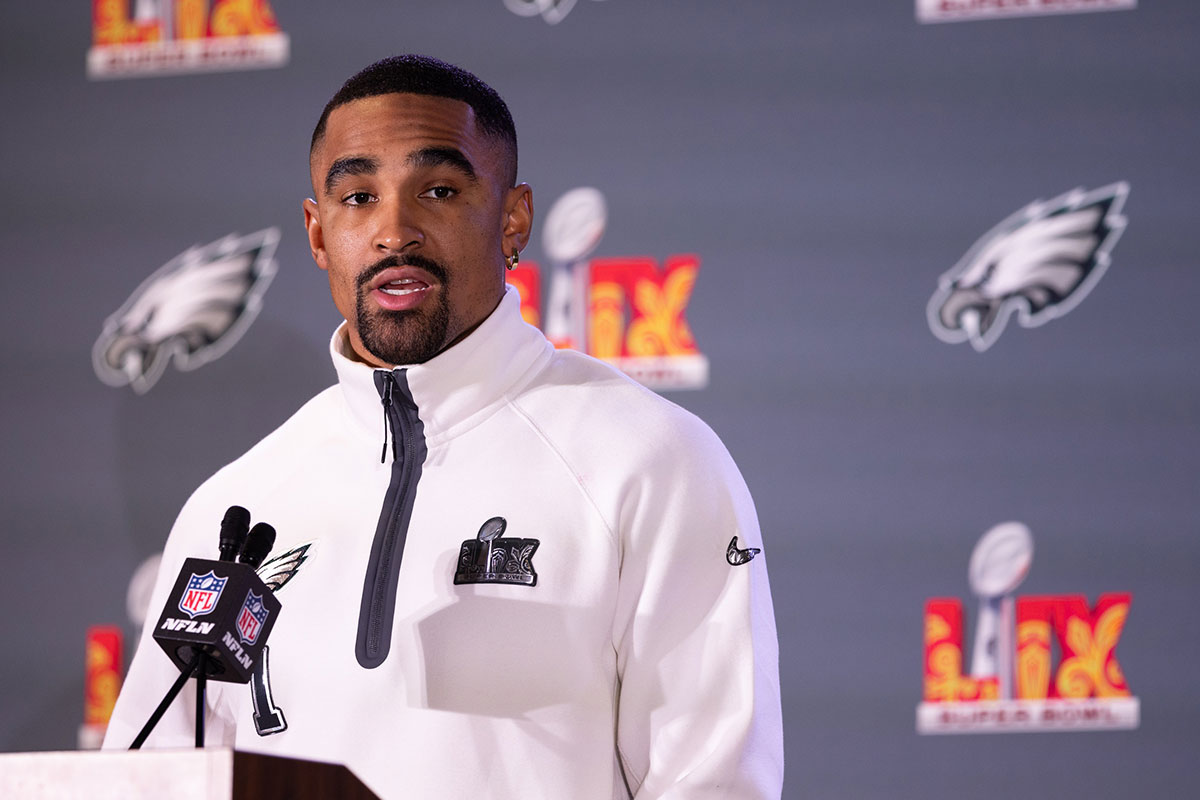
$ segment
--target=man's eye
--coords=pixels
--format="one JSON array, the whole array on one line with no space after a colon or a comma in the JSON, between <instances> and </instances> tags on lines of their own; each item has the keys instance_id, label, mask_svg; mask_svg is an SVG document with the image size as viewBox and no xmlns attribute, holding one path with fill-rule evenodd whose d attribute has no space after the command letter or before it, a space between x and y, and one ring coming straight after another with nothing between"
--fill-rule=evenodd
<instances>
[{"instance_id":1,"label":"man's eye","mask_svg":"<svg viewBox=\"0 0 1200 800\"><path fill-rule=\"evenodd\" d=\"M448 199L457 193L453 188L445 186L437 186L424 191L421 196L433 199L442 200Z\"/></svg>"},{"instance_id":2,"label":"man's eye","mask_svg":"<svg viewBox=\"0 0 1200 800\"><path fill-rule=\"evenodd\" d=\"M345 197L342 201L351 206L365 205L373 200L373 196L369 193L359 191L361 192L355 192Z\"/></svg>"}]
</instances>

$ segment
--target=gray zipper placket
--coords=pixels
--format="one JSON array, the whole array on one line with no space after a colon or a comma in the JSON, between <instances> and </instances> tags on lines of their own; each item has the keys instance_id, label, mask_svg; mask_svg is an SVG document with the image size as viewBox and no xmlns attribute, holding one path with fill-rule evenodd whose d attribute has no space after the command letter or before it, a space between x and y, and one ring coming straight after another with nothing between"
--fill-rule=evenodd
<instances>
[{"instance_id":1,"label":"gray zipper placket","mask_svg":"<svg viewBox=\"0 0 1200 800\"><path fill-rule=\"evenodd\" d=\"M386 461L388 437L390 431L392 449L391 476L380 514L367 568L361 603L355 651L358 663L369 670L383 663L389 654L400 568L417 486L427 451L422 423L408 385L405 368L392 371L375 371L374 381L382 401L385 421L383 457Z\"/></svg>"}]
</instances>

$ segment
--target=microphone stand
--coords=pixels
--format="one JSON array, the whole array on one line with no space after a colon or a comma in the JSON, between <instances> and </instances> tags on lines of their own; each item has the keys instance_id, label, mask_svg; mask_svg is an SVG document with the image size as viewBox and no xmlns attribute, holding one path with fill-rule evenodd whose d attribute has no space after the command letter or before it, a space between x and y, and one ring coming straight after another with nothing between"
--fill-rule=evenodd
<instances>
[{"instance_id":1,"label":"microphone stand","mask_svg":"<svg viewBox=\"0 0 1200 800\"><path fill-rule=\"evenodd\" d=\"M198 649L195 659L197 674L195 713L196 720L195 725L195 748L203 748L205 741L206 691L207 677L207 653L202 649Z\"/></svg>"},{"instance_id":2,"label":"microphone stand","mask_svg":"<svg viewBox=\"0 0 1200 800\"><path fill-rule=\"evenodd\" d=\"M205 700L207 677L207 653L203 650L197 649L191 661L167 692L128 749L138 751L189 679L198 669L196 708L195 747L200 748L204 747L205 726Z\"/></svg>"}]
</instances>

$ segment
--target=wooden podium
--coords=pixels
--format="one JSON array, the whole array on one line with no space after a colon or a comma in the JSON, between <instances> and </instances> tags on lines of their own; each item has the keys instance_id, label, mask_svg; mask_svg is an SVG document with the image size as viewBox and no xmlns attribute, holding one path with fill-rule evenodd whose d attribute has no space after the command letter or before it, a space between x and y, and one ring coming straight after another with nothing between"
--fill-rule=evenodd
<instances>
[{"instance_id":1,"label":"wooden podium","mask_svg":"<svg viewBox=\"0 0 1200 800\"><path fill-rule=\"evenodd\" d=\"M183 750L19 753L0 754L0 797L24 800L132 800L169 798L173 800L302 800L332 798L340 800L379 800L346 766L233 751L227 747Z\"/></svg>"}]
</instances>

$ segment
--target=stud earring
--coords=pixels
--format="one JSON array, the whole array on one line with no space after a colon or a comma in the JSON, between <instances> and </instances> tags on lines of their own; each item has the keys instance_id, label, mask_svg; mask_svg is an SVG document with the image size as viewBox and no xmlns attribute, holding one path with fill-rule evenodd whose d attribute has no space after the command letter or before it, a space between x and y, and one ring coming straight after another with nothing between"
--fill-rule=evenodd
<instances>
[{"instance_id":1,"label":"stud earring","mask_svg":"<svg viewBox=\"0 0 1200 800\"><path fill-rule=\"evenodd\" d=\"M519 250L514 249L513 253L511 255L507 260L507 269L511 271L517 267L519 263Z\"/></svg>"}]
</instances>

